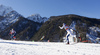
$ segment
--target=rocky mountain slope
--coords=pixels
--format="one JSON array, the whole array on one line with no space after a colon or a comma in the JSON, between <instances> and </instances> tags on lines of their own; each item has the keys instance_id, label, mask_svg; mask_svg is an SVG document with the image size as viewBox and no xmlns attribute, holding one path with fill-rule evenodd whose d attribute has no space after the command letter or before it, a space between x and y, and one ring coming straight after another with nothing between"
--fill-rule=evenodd
<instances>
[{"instance_id":1,"label":"rocky mountain slope","mask_svg":"<svg viewBox=\"0 0 100 55\"><path fill-rule=\"evenodd\" d=\"M16 31L16 36L17 40L29 40L37 31L39 27L40 29L40 27L42 23L38 23L27 19L23 17L20 17L18 18L19 20L6 29L0 33L0 38L6 39L10 39L10 34L9 33L12 28Z\"/></svg>"},{"instance_id":2,"label":"rocky mountain slope","mask_svg":"<svg viewBox=\"0 0 100 55\"><path fill-rule=\"evenodd\" d=\"M73 21L76 23L75 30L76 28L76 31L82 39L82 41L87 40L86 35L88 32L89 27L95 26L96 27L100 28L100 19L90 18L82 16L71 14L69 15L55 16L50 17L50 19L42 25L38 32L33 36L32 40L34 40L39 41L43 35L44 36L46 37L42 40L45 41L49 40L52 41L58 41L56 42L61 41L63 40L61 39L65 36L66 32L64 29L62 30L59 29L59 26L62 26L63 23L66 23L69 27ZM98 33L98 37L100 37L99 35L99 31Z\"/></svg>"}]
</instances>

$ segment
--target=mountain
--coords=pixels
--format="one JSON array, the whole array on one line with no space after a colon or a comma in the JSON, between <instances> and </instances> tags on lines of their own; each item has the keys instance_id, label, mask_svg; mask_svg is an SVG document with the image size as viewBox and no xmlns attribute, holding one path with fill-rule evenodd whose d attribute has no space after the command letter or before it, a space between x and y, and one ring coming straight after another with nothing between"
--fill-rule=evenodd
<instances>
[{"instance_id":1,"label":"mountain","mask_svg":"<svg viewBox=\"0 0 100 55\"><path fill-rule=\"evenodd\" d=\"M59 26L62 26L63 23L66 23L66 25L71 26L72 23L73 28L77 30L75 30L78 37L78 35L82 38L82 42L83 41L87 40L86 35L89 31L88 29L90 29L88 28L94 26L100 28L100 19L92 18L90 18L82 16L71 14L68 15L54 16L50 17L49 20L44 23L39 30L32 38L32 40L34 40L39 41L43 35L44 36L46 37L42 40L45 41L49 40L55 42L62 41L63 37L65 36L66 32L64 29L62 30L59 29ZM99 34L98 37L100 38ZM74 24L75 26L76 27L73 26Z\"/></svg>"},{"instance_id":2,"label":"mountain","mask_svg":"<svg viewBox=\"0 0 100 55\"><path fill-rule=\"evenodd\" d=\"M32 15L27 18L24 17L20 14L14 10L10 7L4 6L5 5L0 5L0 38L5 39L11 39L9 33L12 28L16 31L16 36L17 40L30 40L33 35L38 31L42 24L48 20L48 18L44 17L42 17L38 14Z\"/></svg>"},{"instance_id":3,"label":"mountain","mask_svg":"<svg viewBox=\"0 0 100 55\"><path fill-rule=\"evenodd\" d=\"M92 18L90 18L86 17L73 14L66 15L56 16L51 16L50 18L42 17L38 14L30 15L30 16L26 18L24 17L20 14L14 10L10 7L4 6L5 5L0 5L0 38L6 39L10 39L9 31L13 28L16 32L17 41L18 40L31 40L40 41L40 40L44 35L45 39L44 37L43 41L51 40L49 41L57 42L62 41L64 36L66 35L66 31L65 30L61 30L60 31L59 26L62 26L62 23L66 23L69 26L74 30L75 30L75 35L76 33L77 37L81 37L82 39L82 41L87 40L91 40L91 42L98 42L98 41L94 39L100 38L100 31L96 31L99 30L100 30L100 19Z\"/></svg>"},{"instance_id":4,"label":"mountain","mask_svg":"<svg viewBox=\"0 0 100 55\"><path fill-rule=\"evenodd\" d=\"M18 18L23 16L21 15L15 11L10 7L4 6L5 5L0 5L0 17L1 15L0 20L0 32L4 30L12 24L19 20Z\"/></svg>"},{"instance_id":5,"label":"mountain","mask_svg":"<svg viewBox=\"0 0 100 55\"><path fill-rule=\"evenodd\" d=\"M49 18L43 17L42 17L38 14L33 14L35 15L31 15L28 17L26 18L35 22L42 23L46 22L48 19Z\"/></svg>"},{"instance_id":6,"label":"mountain","mask_svg":"<svg viewBox=\"0 0 100 55\"><path fill-rule=\"evenodd\" d=\"M4 6L5 5L0 5L0 16L3 16L12 11L14 10L10 7Z\"/></svg>"},{"instance_id":7,"label":"mountain","mask_svg":"<svg viewBox=\"0 0 100 55\"><path fill-rule=\"evenodd\" d=\"M6 29L0 33L0 38L5 39L10 39L10 34L9 33L12 28L16 31L16 36L17 40L30 40L31 37L37 32L40 27L41 27L42 23L35 22L27 19L23 17L19 17L18 19L20 19Z\"/></svg>"}]
</instances>

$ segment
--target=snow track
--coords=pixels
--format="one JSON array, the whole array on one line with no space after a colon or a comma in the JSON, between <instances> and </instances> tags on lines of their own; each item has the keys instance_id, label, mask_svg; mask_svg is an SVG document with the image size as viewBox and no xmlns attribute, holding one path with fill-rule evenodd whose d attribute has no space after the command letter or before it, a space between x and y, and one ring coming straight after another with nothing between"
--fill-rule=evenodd
<instances>
[{"instance_id":1,"label":"snow track","mask_svg":"<svg viewBox=\"0 0 100 55\"><path fill-rule=\"evenodd\" d=\"M66 44L59 42L61 43L57 42L36 42L22 41L16 41L4 40L0 40L0 55L99 55L100 53L100 44L95 44L83 43L79 43L71 45L64 45Z\"/></svg>"}]
</instances>

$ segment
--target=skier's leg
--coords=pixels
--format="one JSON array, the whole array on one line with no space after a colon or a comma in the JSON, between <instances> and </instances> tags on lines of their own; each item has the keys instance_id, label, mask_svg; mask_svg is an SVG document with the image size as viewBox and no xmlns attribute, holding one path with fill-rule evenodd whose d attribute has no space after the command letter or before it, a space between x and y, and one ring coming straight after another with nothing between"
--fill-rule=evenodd
<instances>
[{"instance_id":1,"label":"skier's leg","mask_svg":"<svg viewBox=\"0 0 100 55\"><path fill-rule=\"evenodd\" d=\"M12 39L12 35L11 34L10 39Z\"/></svg>"},{"instance_id":2,"label":"skier's leg","mask_svg":"<svg viewBox=\"0 0 100 55\"><path fill-rule=\"evenodd\" d=\"M13 39L16 40L16 35L15 37L16 33L14 33Z\"/></svg>"},{"instance_id":3,"label":"skier's leg","mask_svg":"<svg viewBox=\"0 0 100 55\"><path fill-rule=\"evenodd\" d=\"M69 34L68 33L67 38L67 44L69 44L69 38L68 37L71 35Z\"/></svg>"},{"instance_id":4,"label":"skier's leg","mask_svg":"<svg viewBox=\"0 0 100 55\"><path fill-rule=\"evenodd\" d=\"M16 37L14 35L13 39L16 40Z\"/></svg>"},{"instance_id":5,"label":"skier's leg","mask_svg":"<svg viewBox=\"0 0 100 55\"><path fill-rule=\"evenodd\" d=\"M13 35L11 35L11 41L13 39Z\"/></svg>"},{"instance_id":6,"label":"skier's leg","mask_svg":"<svg viewBox=\"0 0 100 55\"><path fill-rule=\"evenodd\" d=\"M74 38L74 42L76 42L76 37L72 37Z\"/></svg>"},{"instance_id":7,"label":"skier's leg","mask_svg":"<svg viewBox=\"0 0 100 55\"><path fill-rule=\"evenodd\" d=\"M12 39L14 39L13 36L14 38L14 34L12 34Z\"/></svg>"},{"instance_id":8,"label":"skier's leg","mask_svg":"<svg viewBox=\"0 0 100 55\"><path fill-rule=\"evenodd\" d=\"M77 41L76 35L73 35L74 42L78 42Z\"/></svg>"}]
</instances>

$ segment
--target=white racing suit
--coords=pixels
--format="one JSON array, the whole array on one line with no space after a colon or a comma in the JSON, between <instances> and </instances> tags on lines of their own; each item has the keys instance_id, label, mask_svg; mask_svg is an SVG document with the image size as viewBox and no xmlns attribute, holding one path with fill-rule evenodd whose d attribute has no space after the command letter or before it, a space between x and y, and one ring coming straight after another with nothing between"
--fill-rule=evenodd
<instances>
[{"instance_id":1,"label":"white racing suit","mask_svg":"<svg viewBox=\"0 0 100 55\"><path fill-rule=\"evenodd\" d=\"M65 39L67 40L65 41L63 42L67 42L69 45L69 38L67 37L71 36L76 38L76 35L73 34L73 30L68 27L67 25L63 24L63 26L61 28L59 25L60 29L64 29L63 28L66 30L67 34Z\"/></svg>"}]
</instances>

